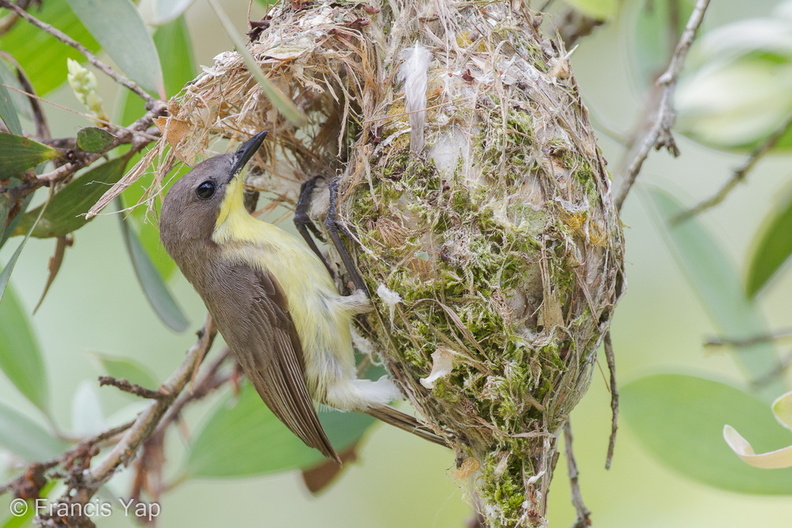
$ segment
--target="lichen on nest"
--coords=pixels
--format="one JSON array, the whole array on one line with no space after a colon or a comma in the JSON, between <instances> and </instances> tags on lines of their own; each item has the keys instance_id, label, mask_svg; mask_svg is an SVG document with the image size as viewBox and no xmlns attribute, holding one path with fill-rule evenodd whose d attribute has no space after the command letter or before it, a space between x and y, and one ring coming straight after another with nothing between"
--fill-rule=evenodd
<instances>
[{"instance_id":1,"label":"lichen on nest","mask_svg":"<svg viewBox=\"0 0 792 528\"><path fill-rule=\"evenodd\" d=\"M313 175L338 176L341 190L340 216L353 235L348 247L374 296L377 312L357 331L371 342L409 400L428 423L449 440L480 498L481 510L490 526L541 526L555 458L558 431L588 387L597 349L622 288L623 243L619 221L611 201L608 175L562 47L539 33L539 20L527 11L513 12L509 2L432 0L349 3L324 1L274 6L249 48L269 78L308 116L308 125L296 129L277 114L236 53L223 54L171 104L169 122L179 134L164 135L183 159L195 158L214 136L241 140L266 127L271 137L249 183L282 201L295 202L300 183Z\"/></svg>"}]
</instances>

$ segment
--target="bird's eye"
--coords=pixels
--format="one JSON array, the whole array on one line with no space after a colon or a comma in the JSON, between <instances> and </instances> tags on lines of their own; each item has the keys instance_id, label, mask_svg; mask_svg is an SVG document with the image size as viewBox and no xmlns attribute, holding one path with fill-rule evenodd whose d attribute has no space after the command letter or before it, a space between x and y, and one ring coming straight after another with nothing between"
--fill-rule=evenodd
<instances>
[{"instance_id":1,"label":"bird's eye","mask_svg":"<svg viewBox=\"0 0 792 528\"><path fill-rule=\"evenodd\" d=\"M196 188L195 193L198 198L203 200L207 200L211 198L215 193L216 189L216 183L210 180L208 180L203 182Z\"/></svg>"}]
</instances>

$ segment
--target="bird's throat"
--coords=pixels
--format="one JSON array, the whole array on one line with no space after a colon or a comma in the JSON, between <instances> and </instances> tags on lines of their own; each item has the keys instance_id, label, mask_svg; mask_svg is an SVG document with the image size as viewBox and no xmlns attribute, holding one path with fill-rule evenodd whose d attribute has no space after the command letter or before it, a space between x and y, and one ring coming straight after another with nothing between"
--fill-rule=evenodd
<instances>
[{"instance_id":1,"label":"bird's throat","mask_svg":"<svg viewBox=\"0 0 792 528\"><path fill-rule=\"evenodd\" d=\"M242 176L237 176L227 185L224 198L221 204L212 237L213 242L221 245L231 241L244 241L255 240L258 226L261 222L248 213L244 205L243 180Z\"/></svg>"}]
</instances>

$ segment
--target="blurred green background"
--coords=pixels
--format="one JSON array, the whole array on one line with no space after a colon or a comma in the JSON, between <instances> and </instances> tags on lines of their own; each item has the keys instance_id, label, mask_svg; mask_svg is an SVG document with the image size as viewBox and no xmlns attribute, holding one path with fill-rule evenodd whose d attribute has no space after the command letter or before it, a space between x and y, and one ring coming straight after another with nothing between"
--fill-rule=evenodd
<instances>
[{"instance_id":1,"label":"blurred green background","mask_svg":"<svg viewBox=\"0 0 792 528\"><path fill-rule=\"evenodd\" d=\"M415 527L439 528L463 526L471 511L464 501L465 483L453 480L454 461L451 453L387 426L377 425L365 440L358 457L331 488L314 498L303 489L298 472L253 478L185 481L162 500L161 526L234 526ZM612 329L620 384L656 372L682 372L740 382L744 379L729 354L704 350L702 343L717 332L671 255L644 189L652 184L669 190L690 205L713 194L745 157L713 150L677 135L682 156L675 160L665 153L652 153L622 213L627 241L627 294L617 309ZM162 379L173 370L195 338L191 332L175 335L158 321L140 290L119 235L117 218L105 213L79 232L46 301L32 320L47 362L54 415L64 429L72 423L72 399L86 380L92 384L98 372L90 358L93 351L131 356L146 364ZM694 482L659 463L641 446L626 420L621 423L612 470L603 469L611 421L606 367L602 358L590 391L571 417L582 492L596 527L618 528L759 526L765 528L787 528L792 522L792 501L787 497L752 496L717 490ZM625 152L607 131L628 135L643 110L646 85L635 75L643 58L636 53L634 29L636 9L626 5L618 17L582 41L572 56L575 72L612 171L616 171ZM744 272L756 232L767 212L789 194L790 158L781 156L764 160L743 186L701 219ZM11 280L26 310L33 310L47 277L46 264L53 250L53 241L30 239ZM198 64L210 65L213 56L232 47L207 5L198 0L186 14ZM712 4L704 28L713 28L747 17L769 16L777 3L770 0L721 0ZM771 328L789 328L792 276L784 272L762 298L760 305ZM551 492L549 514L551 526L571 526L575 517L570 504L566 466L562 455ZM203 304L181 276L170 283L196 331L203 320ZM80 117L49 107L54 136L70 136L87 123ZM0 400L25 413L35 410L4 378L0 380ZM108 416L130 401L111 388L96 389ZM235 1L223 5L241 32L245 30L247 2ZM77 109L73 94L64 86L48 98ZM169 468L178 470L181 454L178 440L171 437ZM130 526L132 521L119 514L97 521L105 527ZM198 423L211 404L201 403L188 411L188 422ZM16 246L13 242L0 250L0 262L7 262ZM100 78L108 102L114 99L114 86ZM661 423L678 411L670 407L654 418ZM1 496L0 519L6 514L9 497ZM114 481L117 490L126 490L125 475ZM254 3L252 19L264 12Z\"/></svg>"}]
</instances>

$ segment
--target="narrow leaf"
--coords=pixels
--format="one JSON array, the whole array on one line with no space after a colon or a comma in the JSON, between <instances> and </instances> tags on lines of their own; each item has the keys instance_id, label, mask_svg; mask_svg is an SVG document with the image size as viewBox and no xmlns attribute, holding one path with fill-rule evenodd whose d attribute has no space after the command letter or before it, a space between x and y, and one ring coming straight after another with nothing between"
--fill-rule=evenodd
<instances>
[{"instance_id":1,"label":"narrow leaf","mask_svg":"<svg viewBox=\"0 0 792 528\"><path fill-rule=\"evenodd\" d=\"M176 303L156 268L149 258L133 230L132 230L123 216L119 215L123 237L137 277L151 306L166 326L177 332L181 332L187 329L189 324L181 309Z\"/></svg>"},{"instance_id":2,"label":"narrow leaf","mask_svg":"<svg viewBox=\"0 0 792 528\"><path fill-rule=\"evenodd\" d=\"M157 48L163 66L166 95L171 97L177 94L189 82L197 75L197 68L193 52L192 44L185 21L182 17L158 28L154 34L154 42Z\"/></svg>"},{"instance_id":3,"label":"narrow leaf","mask_svg":"<svg viewBox=\"0 0 792 528\"><path fill-rule=\"evenodd\" d=\"M160 385L156 377L146 366L131 358L98 352L95 352L91 355L97 360L102 372L112 377L120 379L125 379L130 382L152 390L156 389Z\"/></svg>"},{"instance_id":4,"label":"narrow leaf","mask_svg":"<svg viewBox=\"0 0 792 528\"><path fill-rule=\"evenodd\" d=\"M139 205L146 200L147 194L154 184L155 175L150 172L143 175L122 192L121 196L124 210L129 211L127 218L131 228L135 231L141 244L163 279L167 281L173 276L177 268L175 263L164 249L159 238L159 230L156 224L148 220L148 207ZM142 101L126 90L116 106L119 115L115 122L130 123L144 112ZM171 182L176 181L184 171L189 170L189 167L184 168L184 164L180 164L175 170ZM141 154L136 154L129 163L134 165L146 151ZM155 202L154 216L157 216L159 202ZM166 71L166 87L169 87L169 75ZM160 49L162 55L166 54L166 50Z\"/></svg>"},{"instance_id":5,"label":"narrow leaf","mask_svg":"<svg viewBox=\"0 0 792 528\"><path fill-rule=\"evenodd\" d=\"M755 297L758 293L776 273L787 260L792 253L792 200L789 200L780 210L776 210L769 214L759 241L753 253L748 270L747 283L746 289L750 297Z\"/></svg>"},{"instance_id":6,"label":"narrow leaf","mask_svg":"<svg viewBox=\"0 0 792 528\"><path fill-rule=\"evenodd\" d=\"M8 222L8 218L13 204L7 193L0 193L0 248L4 244L2 244L5 240L6 227Z\"/></svg>"},{"instance_id":7,"label":"narrow leaf","mask_svg":"<svg viewBox=\"0 0 792 528\"><path fill-rule=\"evenodd\" d=\"M42 96L64 83L66 79L66 58L82 61L86 60L79 51L61 42L47 33L31 25L20 21L14 25L9 32L0 36L0 49L13 50L15 59L28 76L38 95ZM62 31L94 52L98 51L100 46L73 13L65 1L48 1L40 3L35 12L35 16L40 20L49 24Z\"/></svg>"},{"instance_id":8,"label":"narrow leaf","mask_svg":"<svg viewBox=\"0 0 792 528\"><path fill-rule=\"evenodd\" d=\"M4 133L0 133L0 180L15 176L25 170L35 167L44 162L55 158L59 156L58 151L52 148L22 136Z\"/></svg>"},{"instance_id":9,"label":"narrow leaf","mask_svg":"<svg viewBox=\"0 0 792 528\"><path fill-rule=\"evenodd\" d=\"M769 331L758 309L746 296L741 279L730 258L722 249L713 236L696 217L672 226L669 221L685 209L672 196L658 189L653 189L651 193L652 201L660 213L667 240L682 269L722 336L731 339L743 339L760 335L767 335ZM765 342L737 349L735 353L746 371L755 379L761 379L778 368L778 361L772 344ZM770 399L785 391L783 381L778 377L763 385L761 392Z\"/></svg>"},{"instance_id":10,"label":"narrow leaf","mask_svg":"<svg viewBox=\"0 0 792 528\"><path fill-rule=\"evenodd\" d=\"M193 477L221 477L251 475L280 472L295 469L313 467L325 459L317 450L308 447L272 414L249 383L245 383L236 403L230 394L222 398L195 439L187 461L187 472ZM368 416L356 413L330 412L319 412L319 417L334 447L341 452L355 444L374 420Z\"/></svg>"},{"instance_id":11,"label":"narrow leaf","mask_svg":"<svg viewBox=\"0 0 792 528\"><path fill-rule=\"evenodd\" d=\"M12 287L8 287L0 305L0 368L16 388L30 401L40 409L46 412L49 396L48 379L40 348L32 329L29 319Z\"/></svg>"},{"instance_id":12,"label":"narrow leaf","mask_svg":"<svg viewBox=\"0 0 792 528\"><path fill-rule=\"evenodd\" d=\"M748 466L733 453L721 436L725 423L733 424L738 430L751 431L756 437L758 449L767 450L789 445L790 433L778 426L767 403L746 392L726 384L686 375L666 374L641 378L626 385L621 391L621 408L628 424L649 451L667 465L687 476L711 486L735 492L786 495L792 494L792 470L767 471Z\"/></svg>"},{"instance_id":13,"label":"narrow leaf","mask_svg":"<svg viewBox=\"0 0 792 528\"><path fill-rule=\"evenodd\" d=\"M76 15L123 72L149 92L158 94L160 98L165 99L162 70L155 46L146 26L135 7L130 0L66 0Z\"/></svg>"},{"instance_id":14,"label":"narrow leaf","mask_svg":"<svg viewBox=\"0 0 792 528\"><path fill-rule=\"evenodd\" d=\"M335 480L349 465L357 459L358 444L356 443L338 453L342 463L341 467L333 460L326 459L315 466L302 470L302 477L305 487L313 494L318 494L328 488Z\"/></svg>"},{"instance_id":15,"label":"narrow leaf","mask_svg":"<svg viewBox=\"0 0 792 528\"><path fill-rule=\"evenodd\" d=\"M41 209L33 224L7 263L4 269L0 273L0 303L1 303L10 280L11 275L18 259L22 251L31 235L31 233L38 223L46 209L47 201ZM26 207L29 201L28 197L28 202L22 204Z\"/></svg>"},{"instance_id":16,"label":"narrow leaf","mask_svg":"<svg viewBox=\"0 0 792 528\"><path fill-rule=\"evenodd\" d=\"M4 220L0 225L0 248L4 245L7 240L12 234L18 224L22 219L27 208L33 197L33 193L27 195L18 205L18 209L15 213L15 216L9 220L8 216L15 205L7 193L0 193L0 220ZM20 182L17 178L12 178L7 187L9 189Z\"/></svg>"},{"instance_id":17,"label":"narrow leaf","mask_svg":"<svg viewBox=\"0 0 792 528\"><path fill-rule=\"evenodd\" d=\"M4 61L0 61L0 117L10 132L17 135L22 135L22 129L14 102L8 89L2 85L7 85L11 83L12 72L7 67Z\"/></svg>"},{"instance_id":18,"label":"narrow leaf","mask_svg":"<svg viewBox=\"0 0 792 528\"><path fill-rule=\"evenodd\" d=\"M618 14L622 4L617 0L568 0L568 2L587 16L602 20L616 16Z\"/></svg>"},{"instance_id":19,"label":"narrow leaf","mask_svg":"<svg viewBox=\"0 0 792 528\"><path fill-rule=\"evenodd\" d=\"M90 219L86 218L85 214L107 190L109 186L119 180L124 174L129 156L125 155L95 167L67 185L55 194L47 206L47 210L32 230L31 236L38 238L47 238L64 236L84 226ZM41 212L42 205L25 214L13 234L20 235L29 230Z\"/></svg>"},{"instance_id":20,"label":"narrow leaf","mask_svg":"<svg viewBox=\"0 0 792 528\"><path fill-rule=\"evenodd\" d=\"M116 139L114 135L103 129L95 127L85 127L78 130L76 139L78 147L86 152L97 153L102 153L108 151L111 147Z\"/></svg>"},{"instance_id":21,"label":"narrow leaf","mask_svg":"<svg viewBox=\"0 0 792 528\"><path fill-rule=\"evenodd\" d=\"M56 457L67 447L65 443L57 438L37 423L18 411L0 403L0 446L29 462L46 460Z\"/></svg>"},{"instance_id":22,"label":"narrow leaf","mask_svg":"<svg viewBox=\"0 0 792 528\"><path fill-rule=\"evenodd\" d=\"M2 524L0 524L0 528L29 528L34 526L33 521L37 510L33 499L27 499L28 508L20 515L12 515ZM39 497L42 498L48 497L58 482L58 481L54 479L48 481L39 493Z\"/></svg>"},{"instance_id":23,"label":"narrow leaf","mask_svg":"<svg viewBox=\"0 0 792 528\"><path fill-rule=\"evenodd\" d=\"M624 6L625 32L628 43L626 48L629 55L631 69L640 84L647 87L655 81L656 76L667 67L671 52L683 30L694 6L694 0L682 0L673 4L666 2L655 3L650 0L640 0L627 3L616 2L616 6ZM672 19L678 27L671 28Z\"/></svg>"},{"instance_id":24,"label":"narrow leaf","mask_svg":"<svg viewBox=\"0 0 792 528\"><path fill-rule=\"evenodd\" d=\"M61 268L65 254L66 247L70 245L70 241L65 237L57 237L55 251L48 263L48 268L49 274L42 293L32 313L35 315L42 304L48 292L59 272Z\"/></svg>"},{"instance_id":25,"label":"narrow leaf","mask_svg":"<svg viewBox=\"0 0 792 528\"><path fill-rule=\"evenodd\" d=\"M72 421L71 422L73 435L87 437L95 435L99 433L107 428L99 396L96 385L94 381L82 380L79 384L73 396L71 410Z\"/></svg>"},{"instance_id":26,"label":"narrow leaf","mask_svg":"<svg viewBox=\"0 0 792 528\"><path fill-rule=\"evenodd\" d=\"M181 17L195 0L152 0L150 23L155 26L163 26L168 24Z\"/></svg>"},{"instance_id":27,"label":"narrow leaf","mask_svg":"<svg viewBox=\"0 0 792 528\"><path fill-rule=\"evenodd\" d=\"M215 13L246 65L249 71L258 82L264 94L289 122L298 127L307 123L307 116L266 77L253 56L248 50L244 41L236 30L231 21L215 0L208 0Z\"/></svg>"}]
</instances>

